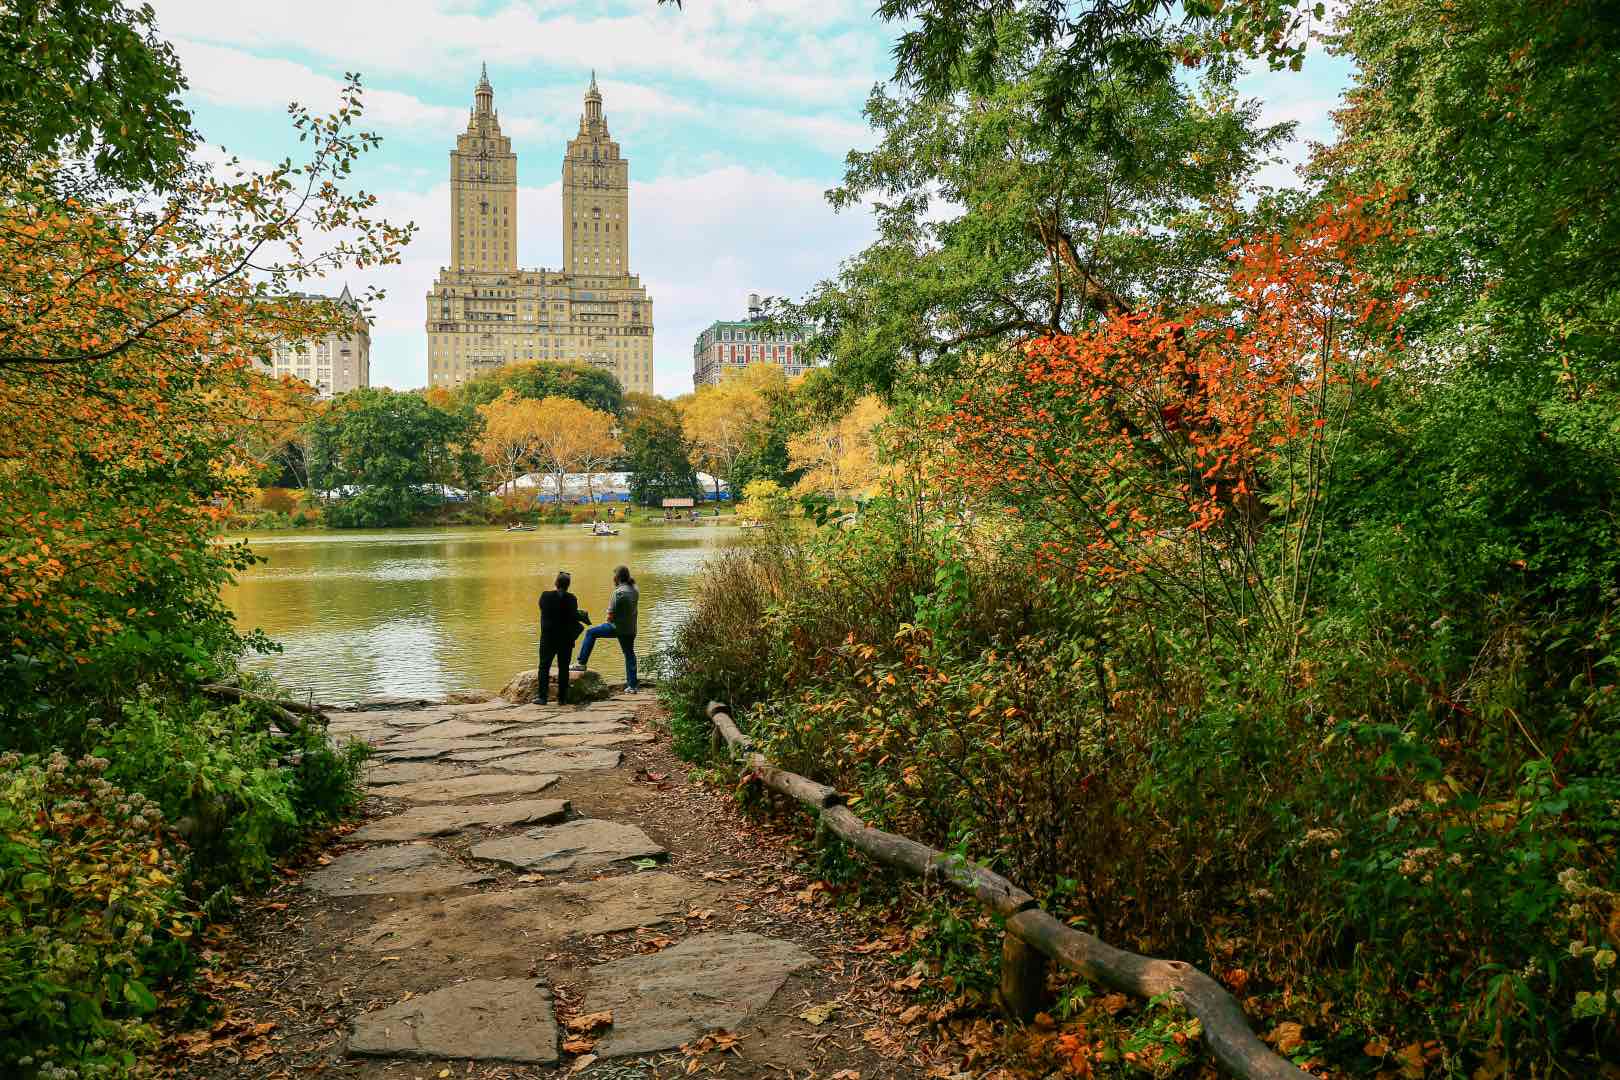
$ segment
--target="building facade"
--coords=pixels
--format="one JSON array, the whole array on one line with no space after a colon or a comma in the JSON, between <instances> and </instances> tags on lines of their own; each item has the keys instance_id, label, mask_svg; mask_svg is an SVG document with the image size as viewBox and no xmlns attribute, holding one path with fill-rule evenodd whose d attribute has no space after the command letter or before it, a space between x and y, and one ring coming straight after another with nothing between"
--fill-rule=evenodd
<instances>
[{"instance_id":1,"label":"building facade","mask_svg":"<svg viewBox=\"0 0 1620 1080\"><path fill-rule=\"evenodd\" d=\"M764 319L759 294L750 294L748 300L748 318L742 321L717 321L701 332L693 345L694 386L700 386L718 383L729 373L753 363L774 363L781 367L789 378L802 374L809 366L803 354L803 333L772 326Z\"/></svg>"},{"instance_id":2,"label":"building facade","mask_svg":"<svg viewBox=\"0 0 1620 1080\"><path fill-rule=\"evenodd\" d=\"M354 311L354 326L349 333L330 333L324 336L277 342L266 362L266 369L274 375L295 377L312 386L320 398L328 398L356 389L369 387L369 360L370 344L369 325L346 285L337 300L338 305ZM293 294L296 298L316 302L330 299L316 294Z\"/></svg>"},{"instance_id":3,"label":"building facade","mask_svg":"<svg viewBox=\"0 0 1620 1080\"><path fill-rule=\"evenodd\" d=\"M576 136L568 142L562 164L562 268L519 268L517 245L517 156L501 130L486 69L477 86L468 125L451 154L451 265L442 268L427 298L426 320L429 385L451 387L510 363L535 360L581 363L613 372L627 391L653 392L653 302L629 267L629 164L608 132L601 96L593 72Z\"/></svg>"}]
</instances>

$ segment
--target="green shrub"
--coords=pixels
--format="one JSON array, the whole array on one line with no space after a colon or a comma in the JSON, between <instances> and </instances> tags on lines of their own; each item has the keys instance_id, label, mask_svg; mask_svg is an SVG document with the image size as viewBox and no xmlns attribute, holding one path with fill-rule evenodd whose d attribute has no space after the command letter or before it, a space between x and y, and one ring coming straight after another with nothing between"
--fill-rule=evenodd
<instances>
[{"instance_id":1,"label":"green shrub","mask_svg":"<svg viewBox=\"0 0 1620 1080\"><path fill-rule=\"evenodd\" d=\"M176 701L143 696L126 705L122 719L100 742L95 753L110 760L109 779L151 797L189 841L194 853L195 871L209 886L249 884L269 873L275 856L288 849L309 827L332 821L356 802L359 747L335 751L320 728L311 726L292 736L274 732L249 706L216 707L200 701Z\"/></svg>"},{"instance_id":2,"label":"green shrub","mask_svg":"<svg viewBox=\"0 0 1620 1080\"><path fill-rule=\"evenodd\" d=\"M1321 613L1291 659L1272 651L1224 652L1200 634L1196 618L1144 620L1127 593L1045 579L1028 571L1018 525L992 521L972 530L938 530L878 505L853 528L736 550L719 557L695 586L692 615L679 629L659 682L682 754L699 757L708 749L707 700L728 700L771 760L852 794L873 823L991 863L1058 911L1125 947L1202 964L1232 985L1308 1019L1307 1038L1359 1062L1366 1043L1436 1043L1468 1070L1494 1062L1519 1076L1559 1063L1613 1060L1620 1045L1613 956L1620 945L1620 715L1613 616L1539 627L1508 605L1468 657L1466 692L1424 678L1452 661L1428 639L1392 639L1346 605ZM1545 680L1560 656L1586 658L1558 685Z\"/></svg>"},{"instance_id":3,"label":"green shrub","mask_svg":"<svg viewBox=\"0 0 1620 1080\"><path fill-rule=\"evenodd\" d=\"M155 802L111 783L105 776L107 760L87 757L75 763L59 753L43 759L0 754L0 1074L25 1078L52 1075L123 1076L134 1066L137 1052L155 1043L155 1033L143 1018L156 1008L159 985L188 966L186 944L198 922L184 891L185 859Z\"/></svg>"}]
</instances>

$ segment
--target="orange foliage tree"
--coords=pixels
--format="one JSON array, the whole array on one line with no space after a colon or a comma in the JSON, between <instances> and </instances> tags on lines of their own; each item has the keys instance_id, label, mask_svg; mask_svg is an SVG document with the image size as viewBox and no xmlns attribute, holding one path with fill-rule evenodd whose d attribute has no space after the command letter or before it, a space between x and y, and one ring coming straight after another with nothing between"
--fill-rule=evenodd
<instances>
[{"instance_id":1,"label":"orange foliage tree","mask_svg":"<svg viewBox=\"0 0 1620 1080\"><path fill-rule=\"evenodd\" d=\"M79 687L111 698L138 679L202 677L247 644L220 601L219 586L252 560L244 545L215 543L217 528L251 487L267 437L260 426L282 431L296 421L300 396L264 377L261 362L275 340L343 327L349 317L333 306L286 301L291 284L337 269L392 262L412 231L372 219L373 197L341 186L358 155L376 140L351 129L360 112L359 83L351 80L338 111L322 118L294 108L294 126L314 149L303 164L284 163L263 173L190 165L161 191L121 197L66 197L24 175L0 184L0 498L6 506L0 552L0 716L24 727L28 713Z\"/></svg>"},{"instance_id":2,"label":"orange foliage tree","mask_svg":"<svg viewBox=\"0 0 1620 1080\"><path fill-rule=\"evenodd\" d=\"M1330 206L1293 234L1259 236L1231 247L1228 301L1178 312L1142 311L1115 314L1088 333L1035 339L1006 371L964 394L939 427L952 435L968 477L980 493L1028 520L1042 565L1106 584L1129 580L1150 600L1200 611L1208 634L1247 640L1262 628L1293 630L1305 611L1321 540L1321 508L1332 486L1334 454L1360 396L1397 360L1402 348L1401 320L1417 292L1411 282L1381 283L1360 264L1367 247L1390 239L1383 195L1368 195Z\"/></svg>"}]
</instances>

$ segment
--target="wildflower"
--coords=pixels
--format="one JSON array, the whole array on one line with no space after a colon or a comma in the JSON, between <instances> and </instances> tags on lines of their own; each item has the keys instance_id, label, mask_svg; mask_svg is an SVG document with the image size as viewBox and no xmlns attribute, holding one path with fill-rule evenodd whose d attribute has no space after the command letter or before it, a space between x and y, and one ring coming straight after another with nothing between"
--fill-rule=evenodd
<instances>
[{"instance_id":1,"label":"wildflower","mask_svg":"<svg viewBox=\"0 0 1620 1080\"><path fill-rule=\"evenodd\" d=\"M1616 954L1614 950L1605 948L1596 952L1593 958L1593 964L1596 970L1602 972L1614 967L1616 960Z\"/></svg>"}]
</instances>

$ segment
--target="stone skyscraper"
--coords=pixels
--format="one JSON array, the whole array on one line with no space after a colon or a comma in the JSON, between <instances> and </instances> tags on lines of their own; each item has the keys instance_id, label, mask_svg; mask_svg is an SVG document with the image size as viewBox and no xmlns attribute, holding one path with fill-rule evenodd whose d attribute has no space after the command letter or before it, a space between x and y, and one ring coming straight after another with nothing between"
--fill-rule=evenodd
<instances>
[{"instance_id":1,"label":"stone skyscraper","mask_svg":"<svg viewBox=\"0 0 1620 1080\"><path fill-rule=\"evenodd\" d=\"M563 269L520 269L517 260L517 158L501 129L486 71L477 86L467 128L451 153L451 257L427 297L429 385L450 387L514 361L541 360L584 363L613 372L627 390L652 391L653 306L638 278L629 272L629 165L610 136L594 74L585 96L578 134L567 145L562 168Z\"/></svg>"}]
</instances>

